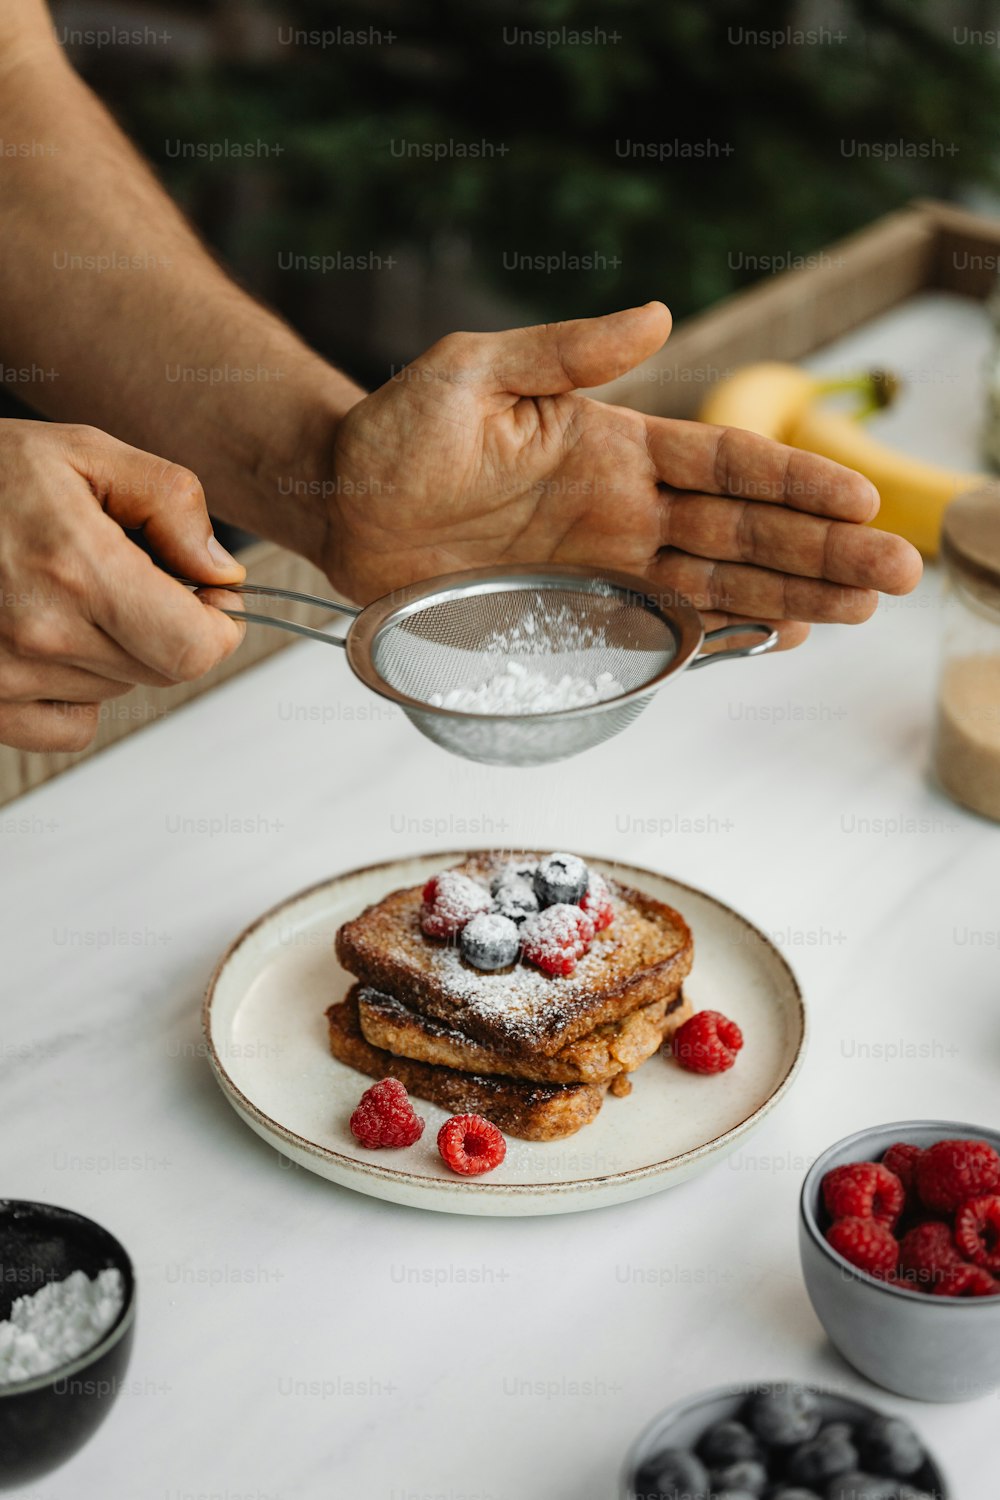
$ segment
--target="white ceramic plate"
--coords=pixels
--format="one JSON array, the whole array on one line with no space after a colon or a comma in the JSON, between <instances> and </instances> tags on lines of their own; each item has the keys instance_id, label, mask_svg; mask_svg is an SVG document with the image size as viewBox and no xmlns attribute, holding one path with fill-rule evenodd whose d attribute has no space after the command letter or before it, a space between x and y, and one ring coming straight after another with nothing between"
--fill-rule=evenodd
<instances>
[{"instance_id":1,"label":"white ceramic plate","mask_svg":"<svg viewBox=\"0 0 1000 1500\"><path fill-rule=\"evenodd\" d=\"M624 1100L608 1096L597 1119L574 1136L541 1144L509 1138L505 1163L482 1180L456 1177L440 1160L434 1142L446 1112L422 1100L416 1106L428 1124L420 1141L410 1149L369 1151L359 1145L348 1129L349 1114L371 1080L330 1056L324 1010L344 995L352 980L338 964L332 947L337 926L395 888L413 885L462 858L461 850L393 861L337 876L288 899L254 922L223 956L207 988L203 1018L211 1064L228 1099L250 1127L292 1160L330 1180L390 1201L437 1210L483 1215L522 1215L567 1212L619 1203L670 1187L723 1158L747 1137L787 1091L802 1062L806 1025L801 991L787 961L758 929L712 896L648 870L590 858L591 865L678 908L693 929L696 960L685 990L695 1008L718 1008L742 1026L746 1044L733 1070L717 1076L691 1075L657 1054L634 1075L633 1093Z\"/></svg>"}]
</instances>

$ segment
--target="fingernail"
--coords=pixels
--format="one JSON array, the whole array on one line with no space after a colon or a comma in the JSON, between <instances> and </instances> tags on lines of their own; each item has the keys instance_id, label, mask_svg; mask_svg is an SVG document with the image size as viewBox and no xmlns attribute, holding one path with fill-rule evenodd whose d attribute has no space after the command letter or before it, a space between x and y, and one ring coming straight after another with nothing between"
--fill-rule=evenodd
<instances>
[{"instance_id":1,"label":"fingernail","mask_svg":"<svg viewBox=\"0 0 1000 1500\"><path fill-rule=\"evenodd\" d=\"M234 566L239 566L236 560L219 542L213 533L207 541L207 550L215 566L219 568L229 569Z\"/></svg>"}]
</instances>

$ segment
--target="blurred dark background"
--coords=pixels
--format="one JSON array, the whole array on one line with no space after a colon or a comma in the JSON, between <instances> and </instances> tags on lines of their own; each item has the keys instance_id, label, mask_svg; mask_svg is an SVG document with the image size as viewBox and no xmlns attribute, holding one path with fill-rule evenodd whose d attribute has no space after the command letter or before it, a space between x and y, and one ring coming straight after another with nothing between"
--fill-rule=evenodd
<instances>
[{"instance_id":1,"label":"blurred dark background","mask_svg":"<svg viewBox=\"0 0 1000 1500\"><path fill-rule=\"evenodd\" d=\"M76 65L147 153L165 183L240 281L282 311L316 347L371 385L451 328L490 327L603 311L660 296L682 317L918 195L953 197L996 186L1000 114L1000 47L977 34L1000 25L996 5L888 0L796 5L760 0L373 0L332 4L314 0L56 0L57 31Z\"/></svg>"}]
</instances>

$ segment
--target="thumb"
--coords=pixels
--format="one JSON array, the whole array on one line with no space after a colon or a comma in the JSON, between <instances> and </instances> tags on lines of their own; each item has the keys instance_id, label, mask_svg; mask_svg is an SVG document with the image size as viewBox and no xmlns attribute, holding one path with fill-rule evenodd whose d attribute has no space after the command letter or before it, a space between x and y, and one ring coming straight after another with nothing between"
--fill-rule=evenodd
<instances>
[{"instance_id":1,"label":"thumb","mask_svg":"<svg viewBox=\"0 0 1000 1500\"><path fill-rule=\"evenodd\" d=\"M69 454L75 468L87 480L106 513L126 529L141 529L152 551L165 568L200 583L213 584L240 582L247 572L215 539L201 483L190 470L135 448L96 430L84 430L85 435L75 440Z\"/></svg>"},{"instance_id":2,"label":"thumb","mask_svg":"<svg viewBox=\"0 0 1000 1500\"><path fill-rule=\"evenodd\" d=\"M602 384L629 371L663 346L671 330L671 315L663 303L655 301L642 306L591 319L580 319L507 331L499 335L483 336L492 346L484 371L490 390L525 396L553 395Z\"/></svg>"}]
</instances>

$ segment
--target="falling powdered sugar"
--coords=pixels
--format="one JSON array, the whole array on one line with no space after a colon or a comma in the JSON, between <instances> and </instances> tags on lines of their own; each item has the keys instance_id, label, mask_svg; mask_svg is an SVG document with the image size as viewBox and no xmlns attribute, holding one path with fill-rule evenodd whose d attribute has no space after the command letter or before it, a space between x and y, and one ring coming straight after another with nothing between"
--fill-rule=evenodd
<instances>
[{"instance_id":1,"label":"falling powdered sugar","mask_svg":"<svg viewBox=\"0 0 1000 1500\"><path fill-rule=\"evenodd\" d=\"M502 671L475 687L455 687L444 693L433 693L428 701L434 706L478 715L500 715L545 714L607 701L623 693L624 689L611 672L602 672L594 679L567 674L554 678L529 668L517 660L509 660Z\"/></svg>"}]
</instances>

